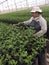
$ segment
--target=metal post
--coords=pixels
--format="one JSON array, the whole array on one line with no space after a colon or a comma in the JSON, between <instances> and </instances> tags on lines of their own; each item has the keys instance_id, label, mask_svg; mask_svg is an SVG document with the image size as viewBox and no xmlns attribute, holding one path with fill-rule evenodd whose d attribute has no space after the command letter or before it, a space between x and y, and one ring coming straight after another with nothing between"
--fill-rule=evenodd
<instances>
[{"instance_id":1,"label":"metal post","mask_svg":"<svg viewBox=\"0 0 49 65\"><path fill-rule=\"evenodd\" d=\"M46 4L46 0L45 0L45 4Z\"/></svg>"},{"instance_id":2,"label":"metal post","mask_svg":"<svg viewBox=\"0 0 49 65\"><path fill-rule=\"evenodd\" d=\"M26 0L26 6L29 7L28 0Z\"/></svg>"},{"instance_id":3,"label":"metal post","mask_svg":"<svg viewBox=\"0 0 49 65\"><path fill-rule=\"evenodd\" d=\"M47 4L47 0L45 0L45 6Z\"/></svg>"},{"instance_id":4,"label":"metal post","mask_svg":"<svg viewBox=\"0 0 49 65\"><path fill-rule=\"evenodd\" d=\"M35 4L37 5L37 0L35 0Z\"/></svg>"},{"instance_id":5,"label":"metal post","mask_svg":"<svg viewBox=\"0 0 49 65\"><path fill-rule=\"evenodd\" d=\"M2 5L3 9L4 8L3 3L7 2L8 9L9 9L8 0L5 0L1 2L0 5ZM4 12L4 9L3 10Z\"/></svg>"},{"instance_id":6,"label":"metal post","mask_svg":"<svg viewBox=\"0 0 49 65\"><path fill-rule=\"evenodd\" d=\"M9 12L10 10L8 3L8 0L6 0L7 1L7 5Z\"/></svg>"},{"instance_id":7,"label":"metal post","mask_svg":"<svg viewBox=\"0 0 49 65\"><path fill-rule=\"evenodd\" d=\"M17 11L17 5L15 0L14 1L14 3Z\"/></svg>"},{"instance_id":8,"label":"metal post","mask_svg":"<svg viewBox=\"0 0 49 65\"><path fill-rule=\"evenodd\" d=\"M2 8L4 12L4 7L2 3Z\"/></svg>"}]
</instances>

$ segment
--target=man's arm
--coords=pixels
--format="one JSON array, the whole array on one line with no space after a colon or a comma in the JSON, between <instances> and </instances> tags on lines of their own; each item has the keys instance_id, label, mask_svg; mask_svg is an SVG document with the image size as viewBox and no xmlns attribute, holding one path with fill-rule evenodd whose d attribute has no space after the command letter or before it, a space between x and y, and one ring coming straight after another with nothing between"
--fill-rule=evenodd
<instances>
[{"instance_id":1,"label":"man's arm","mask_svg":"<svg viewBox=\"0 0 49 65\"><path fill-rule=\"evenodd\" d=\"M32 16L29 20L22 22L17 23L19 24L14 24L17 25L24 25L22 24L29 25L31 22L33 17Z\"/></svg>"},{"instance_id":2,"label":"man's arm","mask_svg":"<svg viewBox=\"0 0 49 65\"><path fill-rule=\"evenodd\" d=\"M29 25L31 22L33 18L32 16L29 20L23 22L24 24Z\"/></svg>"}]
</instances>

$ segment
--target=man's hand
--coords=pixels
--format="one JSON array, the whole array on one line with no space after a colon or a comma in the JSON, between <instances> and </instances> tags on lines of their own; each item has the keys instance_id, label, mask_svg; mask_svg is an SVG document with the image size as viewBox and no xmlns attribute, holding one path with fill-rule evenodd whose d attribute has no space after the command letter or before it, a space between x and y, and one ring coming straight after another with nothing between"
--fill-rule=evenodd
<instances>
[{"instance_id":1,"label":"man's hand","mask_svg":"<svg viewBox=\"0 0 49 65\"><path fill-rule=\"evenodd\" d=\"M15 24L18 25L23 25L25 23L22 22L17 23L19 24Z\"/></svg>"},{"instance_id":2,"label":"man's hand","mask_svg":"<svg viewBox=\"0 0 49 65\"><path fill-rule=\"evenodd\" d=\"M12 24L15 25L23 25L24 23L25 22L20 22L16 24Z\"/></svg>"},{"instance_id":3,"label":"man's hand","mask_svg":"<svg viewBox=\"0 0 49 65\"><path fill-rule=\"evenodd\" d=\"M37 37L37 35L35 34L32 36Z\"/></svg>"}]
</instances>

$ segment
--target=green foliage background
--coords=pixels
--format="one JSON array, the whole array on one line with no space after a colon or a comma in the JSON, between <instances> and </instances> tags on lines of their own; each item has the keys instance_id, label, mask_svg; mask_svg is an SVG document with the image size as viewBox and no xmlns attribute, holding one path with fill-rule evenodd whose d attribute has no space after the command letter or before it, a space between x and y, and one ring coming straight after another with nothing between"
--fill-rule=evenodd
<instances>
[{"instance_id":1,"label":"green foliage background","mask_svg":"<svg viewBox=\"0 0 49 65\"><path fill-rule=\"evenodd\" d=\"M36 37L35 39L33 36L33 35L35 31L31 26L19 25L21 26L12 25L14 23L22 22L29 19L31 16L30 9L26 9L28 10L19 11L5 14L0 15L0 65L32 65L35 60L37 56L42 50L45 46L46 44L46 39L44 37L40 38ZM46 19L48 22L49 25L49 14L48 16L49 12L49 7L43 7L42 10L43 8L43 13L42 14L45 19L46 17ZM12 23L12 24L8 24L8 23Z\"/></svg>"}]
</instances>

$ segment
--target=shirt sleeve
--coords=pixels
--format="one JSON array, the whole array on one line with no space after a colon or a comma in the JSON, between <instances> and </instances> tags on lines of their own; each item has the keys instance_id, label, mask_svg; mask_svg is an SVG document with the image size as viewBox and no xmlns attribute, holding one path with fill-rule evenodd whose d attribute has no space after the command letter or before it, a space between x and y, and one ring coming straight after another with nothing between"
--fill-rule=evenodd
<instances>
[{"instance_id":1,"label":"shirt sleeve","mask_svg":"<svg viewBox=\"0 0 49 65\"><path fill-rule=\"evenodd\" d=\"M40 37L44 35L47 31L47 22L44 18L40 20L40 21L41 30L35 34L39 37Z\"/></svg>"},{"instance_id":2,"label":"shirt sleeve","mask_svg":"<svg viewBox=\"0 0 49 65\"><path fill-rule=\"evenodd\" d=\"M33 18L32 16L29 20L23 22L25 25L29 25L31 22Z\"/></svg>"}]
</instances>

